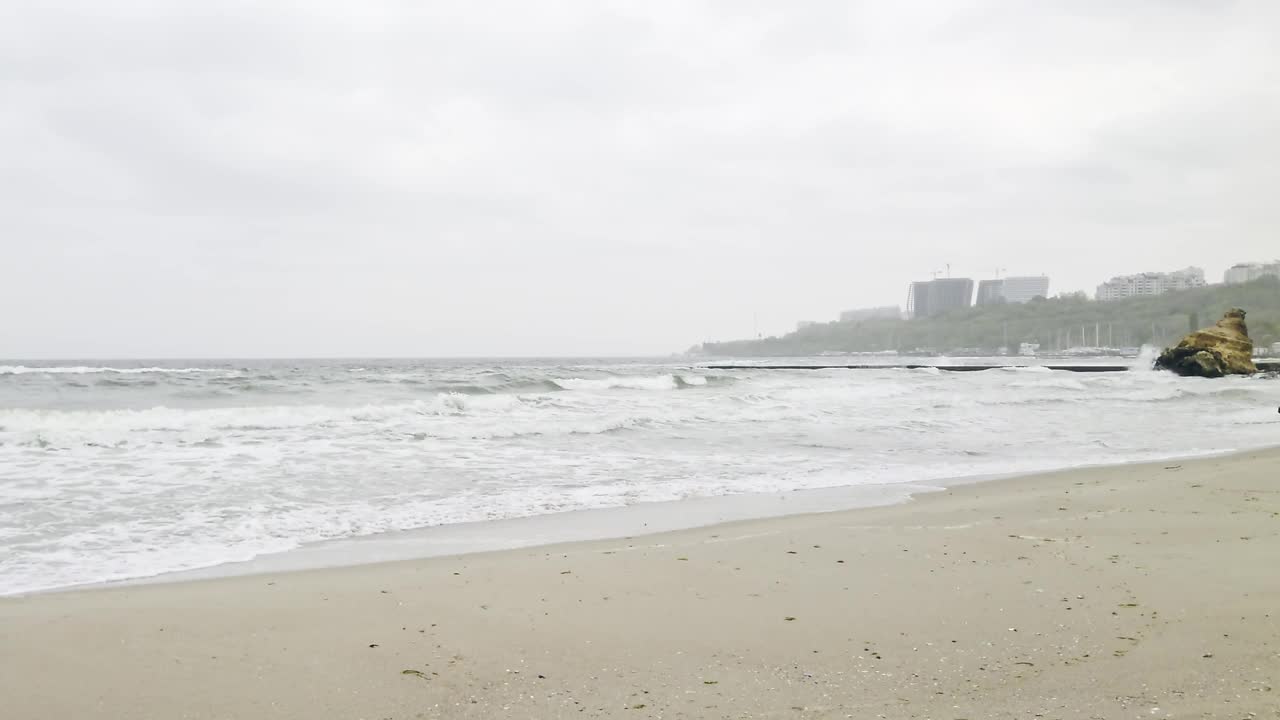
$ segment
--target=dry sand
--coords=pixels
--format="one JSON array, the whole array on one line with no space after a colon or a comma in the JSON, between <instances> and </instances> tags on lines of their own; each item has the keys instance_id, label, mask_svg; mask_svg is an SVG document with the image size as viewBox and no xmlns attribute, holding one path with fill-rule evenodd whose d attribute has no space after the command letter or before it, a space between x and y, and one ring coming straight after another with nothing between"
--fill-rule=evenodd
<instances>
[{"instance_id":1,"label":"dry sand","mask_svg":"<svg viewBox=\"0 0 1280 720\"><path fill-rule=\"evenodd\" d=\"M494 718L618 717L623 718L1280 718L1280 451L1260 451L1224 458L1066 472L965 486L898 506L746 522L646 537L316 571L61 593L0 600L0 716L7 718Z\"/></svg>"}]
</instances>

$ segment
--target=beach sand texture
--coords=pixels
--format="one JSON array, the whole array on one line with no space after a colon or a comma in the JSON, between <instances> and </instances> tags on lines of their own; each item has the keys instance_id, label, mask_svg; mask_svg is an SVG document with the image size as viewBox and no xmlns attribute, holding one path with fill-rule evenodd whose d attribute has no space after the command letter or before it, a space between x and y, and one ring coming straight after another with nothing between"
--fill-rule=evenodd
<instances>
[{"instance_id":1,"label":"beach sand texture","mask_svg":"<svg viewBox=\"0 0 1280 720\"><path fill-rule=\"evenodd\" d=\"M962 486L897 506L743 522L644 537L315 571L67 592L0 600L0 716L7 718L306 718L797 718L1280 718L1280 451L1268 450L1217 458L1070 471Z\"/></svg>"}]
</instances>

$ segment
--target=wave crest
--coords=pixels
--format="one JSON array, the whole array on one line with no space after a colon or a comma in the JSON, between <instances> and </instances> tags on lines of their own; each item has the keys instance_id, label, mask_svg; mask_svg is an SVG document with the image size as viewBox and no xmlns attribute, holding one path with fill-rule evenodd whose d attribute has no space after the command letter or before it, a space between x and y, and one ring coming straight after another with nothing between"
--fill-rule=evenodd
<instances>
[{"instance_id":1,"label":"wave crest","mask_svg":"<svg viewBox=\"0 0 1280 720\"><path fill-rule=\"evenodd\" d=\"M561 389L575 391L594 391L618 389L639 390L673 390L707 386L709 382L707 377L696 375L685 376L672 373L653 376L615 376L600 378L577 378L555 379L550 381Z\"/></svg>"},{"instance_id":2,"label":"wave crest","mask_svg":"<svg viewBox=\"0 0 1280 720\"><path fill-rule=\"evenodd\" d=\"M205 368L167 368L157 367L129 368L78 366L63 366L33 367L21 365L6 365L0 367L0 375L51 374L90 374L103 373L126 374L138 374L155 373L178 374L210 373L225 372L224 370Z\"/></svg>"}]
</instances>

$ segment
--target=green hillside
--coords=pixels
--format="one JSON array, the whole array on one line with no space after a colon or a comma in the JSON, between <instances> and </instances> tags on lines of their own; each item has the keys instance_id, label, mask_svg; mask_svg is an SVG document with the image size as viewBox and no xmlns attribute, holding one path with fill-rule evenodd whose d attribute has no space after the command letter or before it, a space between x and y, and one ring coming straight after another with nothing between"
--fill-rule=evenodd
<instances>
[{"instance_id":1,"label":"green hillside","mask_svg":"<svg viewBox=\"0 0 1280 720\"><path fill-rule=\"evenodd\" d=\"M1255 345L1265 347L1280 340L1280 279L1269 277L1242 285L1219 285L1162 295L1111 302L1093 302L1081 294L1034 301L1026 304L976 307L928 319L910 320L882 319L851 323L834 322L812 326L780 337L703 344L704 353L729 356L795 356L834 352L855 352L933 350L943 352L967 349L994 353L1007 344L1016 350L1021 342L1040 343L1043 352L1100 342L1103 346L1132 347L1147 344L1166 346L1174 343L1194 325L1203 326L1216 322L1229 307L1242 307L1248 312L1247 321Z\"/></svg>"}]
</instances>

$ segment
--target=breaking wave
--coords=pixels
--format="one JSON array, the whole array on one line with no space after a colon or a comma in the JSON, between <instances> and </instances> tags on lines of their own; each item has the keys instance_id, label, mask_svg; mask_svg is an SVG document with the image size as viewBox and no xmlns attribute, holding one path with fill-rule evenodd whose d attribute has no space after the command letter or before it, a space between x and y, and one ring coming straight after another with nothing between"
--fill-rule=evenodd
<instances>
[{"instance_id":1,"label":"breaking wave","mask_svg":"<svg viewBox=\"0 0 1280 720\"><path fill-rule=\"evenodd\" d=\"M1160 348L1150 345L1144 345L1141 349L1138 356L1130 363L1131 370L1138 371L1150 371L1154 369L1155 362L1161 352Z\"/></svg>"},{"instance_id":2,"label":"breaking wave","mask_svg":"<svg viewBox=\"0 0 1280 720\"><path fill-rule=\"evenodd\" d=\"M672 390L705 387L712 384L722 384L733 381L731 377L711 377L696 375L664 374L656 376L615 376L599 378L571 378L549 380L563 390L594 391L619 389L636 390Z\"/></svg>"},{"instance_id":3,"label":"breaking wave","mask_svg":"<svg viewBox=\"0 0 1280 720\"><path fill-rule=\"evenodd\" d=\"M85 374L110 373L126 375L154 373L170 374L220 373L229 371L223 369L195 368L172 368L154 367L132 368L72 366L31 367L20 365L2 365L0 369L0 375L51 374L49 375L66 374L80 375Z\"/></svg>"},{"instance_id":4,"label":"breaking wave","mask_svg":"<svg viewBox=\"0 0 1280 720\"><path fill-rule=\"evenodd\" d=\"M0 593L143 575L239 560L309 542L440 524L692 497L845 485L934 483L965 475L992 475L1273 445L1280 429L1280 380L1265 378L1210 381L1151 372L1079 375L1036 369L949 374L934 369L788 372L699 370L676 364L616 363L360 361L360 365L319 361L255 363L217 370L217 362L183 361L206 367L38 367L6 362L0 386Z\"/></svg>"}]
</instances>

